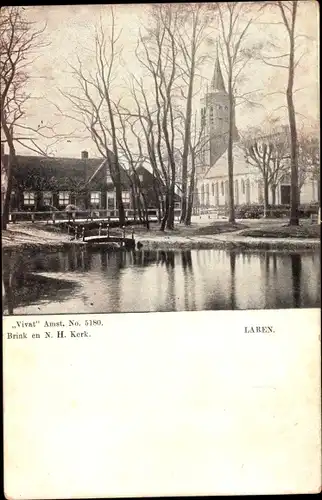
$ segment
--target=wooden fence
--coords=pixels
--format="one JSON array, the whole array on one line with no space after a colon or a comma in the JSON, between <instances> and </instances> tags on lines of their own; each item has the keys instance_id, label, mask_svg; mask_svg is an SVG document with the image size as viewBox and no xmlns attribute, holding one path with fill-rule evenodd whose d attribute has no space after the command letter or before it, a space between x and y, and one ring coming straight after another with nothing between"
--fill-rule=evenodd
<instances>
[{"instance_id":1,"label":"wooden fence","mask_svg":"<svg viewBox=\"0 0 322 500\"><path fill-rule=\"evenodd\" d=\"M82 221L106 220L108 221L113 220L117 221L119 217L118 210L108 210L90 210L66 212L60 211L50 211L46 212L42 211L23 211L11 212L9 215L9 223L30 222L32 223L40 221L50 224L57 224L65 222ZM125 210L125 217L126 221L138 221L140 220L138 216L134 211L129 209L130 210ZM157 209L148 209L148 217L150 222L157 222L159 219L159 214ZM178 219L180 215L180 210L175 210L175 218Z\"/></svg>"}]
</instances>

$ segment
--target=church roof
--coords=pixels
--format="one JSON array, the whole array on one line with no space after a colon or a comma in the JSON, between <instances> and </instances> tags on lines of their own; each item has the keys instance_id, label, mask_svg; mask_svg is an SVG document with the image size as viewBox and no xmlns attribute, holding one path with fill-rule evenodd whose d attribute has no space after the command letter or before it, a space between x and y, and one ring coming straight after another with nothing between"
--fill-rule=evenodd
<instances>
[{"instance_id":1,"label":"church roof","mask_svg":"<svg viewBox=\"0 0 322 500\"><path fill-rule=\"evenodd\" d=\"M213 90L226 92L224 81L221 69L218 54L216 58L214 72L211 84L211 89Z\"/></svg>"},{"instance_id":2,"label":"church roof","mask_svg":"<svg viewBox=\"0 0 322 500\"><path fill-rule=\"evenodd\" d=\"M252 174L258 175L258 170L251 165L247 164L244 153L241 147L237 143L233 147L234 169L234 175L246 175ZM205 176L205 179L212 179L224 177L228 176L228 155L226 151L216 162L208 171Z\"/></svg>"}]
</instances>

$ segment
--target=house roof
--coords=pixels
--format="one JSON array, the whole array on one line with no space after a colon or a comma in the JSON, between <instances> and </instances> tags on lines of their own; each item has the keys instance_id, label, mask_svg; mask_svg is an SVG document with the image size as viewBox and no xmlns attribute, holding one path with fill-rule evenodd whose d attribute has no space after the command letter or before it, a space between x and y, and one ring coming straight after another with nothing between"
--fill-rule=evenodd
<instances>
[{"instance_id":1,"label":"house roof","mask_svg":"<svg viewBox=\"0 0 322 500\"><path fill-rule=\"evenodd\" d=\"M14 171L14 178L17 183L27 189L33 188L46 189L54 189L57 185L61 189L71 189L92 184L106 184L106 174L107 160L100 158L74 158L54 157L28 156L17 155L18 164ZM129 182L128 177L122 166L120 169L122 185L127 186ZM3 160L5 168L8 161L8 155L4 155Z\"/></svg>"},{"instance_id":2,"label":"house roof","mask_svg":"<svg viewBox=\"0 0 322 500\"><path fill-rule=\"evenodd\" d=\"M33 185L36 180L42 180L42 184L52 185L59 182L60 186L67 184L78 184L82 183L97 170L97 166L101 163L101 159L88 159L62 158L49 158L38 156L25 156L17 155L17 165L13 171L15 180L20 183L26 186ZM6 154L3 161L7 164L8 158Z\"/></svg>"},{"instance_id":3,"label":"house roof","mask_svg":"<svg viewBox=\"0 0 322 500\"><path fill-rule=\"evenodd\" d=\"M244 151L242 149L238 144L234 144L233 148L234 168L234 175L246 175L253 174L257 175L258 173L257 169L246 162ZM207 172L205 175L205 179L210 179L228 176L228 154L226 149L226 151Z\"/></svg>"}]
</instances>

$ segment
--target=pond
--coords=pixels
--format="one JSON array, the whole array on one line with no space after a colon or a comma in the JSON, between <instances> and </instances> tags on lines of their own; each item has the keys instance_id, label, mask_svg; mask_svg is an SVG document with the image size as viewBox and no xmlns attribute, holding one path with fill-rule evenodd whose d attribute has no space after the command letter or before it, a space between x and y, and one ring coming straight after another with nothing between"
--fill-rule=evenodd
<instances>
[{"instance_id":1,"label":"pond","mask_svg":"<svg viewBox=\"0 0 322 500\"><path fill-rule=\"evenodd\" d=\"M4 314L50 314L73 313L142 312L212 310L299 308L320 307L320 251L283 252L279 251L231 250L216 249L183 251L112 251L75 247L66 250L3 252L3 280Z\"/></svg>"}]
</instances>

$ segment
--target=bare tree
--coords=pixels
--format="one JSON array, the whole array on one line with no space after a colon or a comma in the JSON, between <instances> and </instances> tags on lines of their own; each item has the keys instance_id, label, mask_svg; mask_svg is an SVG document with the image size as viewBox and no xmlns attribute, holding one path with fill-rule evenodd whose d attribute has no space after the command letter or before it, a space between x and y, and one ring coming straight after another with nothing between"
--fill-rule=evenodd
<instances>
[{"instance_id":1,"label":"bare tree","mask_svg":"<svg viewBox=\"0 0 322 500\"><path fill-rule=\"evenodd\" d=\"M207 136L206 138L204 134L205 130L205 122L200 123L198 113L195 111L191 121L189 137L189 147L187 161L187 192L186 213L184 222L187 226L191 225L191 219L193 207L195 199L196 177L196 169L202 153L210 144L211 140L218 136ZM185 127L182 127L183 120L177 127L178 134L180 134L182 138L182 143L184 143L186 132ZM180 190L182 194L182 186L180 186ZM182 159L183 154L182 152L181 157Z\"/></svg>"},{"instance_id":2,"label":"bare tree","mask_svg":"<svg viewBox=\"0 0 322 500\"><path fill-rule=\"evenodd\" d=\"M289 166L288 162L289 154L289 144L286 130L277 131L272 130L268 135L267 131L255 130L249 132L242 138L241 142L247 162L252 166L259 170L262 178L263 184L264 217L267 217L269 213L269 189L271 189L272 197L272 205L275 205L276 199L276 189L279 182L284 175L289 172Z\"/></svg>"},{"instance_id":3,"label":"bare tree","mask_svg":"<svg viewBox=\"0 0 322 500\"><path fill-rule=\"evenodd\" d=\"M205 54L204 45L209 38L209 28L213 19L213 13L206 4L201 4L182 5L173 5L172 9L178 9L179 15L179 20L174 37L182 55L182 61L176 61L181 71L180 96L183 102L183 110L181 114L183 134L182 134L181 177L181 216L180 221L188 225L190 224L191 215L187 217L189 195L187 190L191 191L188 185L188 166L189 156L191 152L191 133L193 117L193 100L195 89L195 83L200 67L209 59L209 55Z\"/></svg>"},{"instance_id":4,"label":"bare tree","mask_svg":"<svg viewBox=\"0 0 322 500\"><path fill-rule=\"evenodd\" d=\"M309 178L317 184L317 194L318 202L320 202L320 151L319 136L318 131L312 130L310 131L301 131L298 136L299 148L298 152L299 182L299 188L301 189L305 181Z\"/></svg>"},{"instance_id":5,"label":"bare tree","mask_svg":"<svg viewBox=\"0 0 322 500\"><path fill-rule=\"evenodd\" d=\"M54 135L53 126L47 125L42 121L35 127L29 126L25 123L27 103L32 97L26 90L31 76L27 71L36 56L36 52L48 45L43 37L46 27L37 28L37 24L27 20L23 7L13 7L2 7L0 22L0 55L1 119L2 144L7 144L9 152L7 161L5 165L5 175L7 184L2 217L2 229L6 228L8 223L14 171L18 168L18 160L16 152L16 145L19 144L38 154L48 156L48 147L41 146L39 139L43 142L53 139Z\"/></svg>"},{"instance_id":6,"label":"bare tree","mask_svg":"<svg viewBox=\"0 0 322 500\"><path fill-rule=\"evenodd\" d=\"M272 199L272 203L273 207L276 203L276 191L277 187L284 177L285 175L289 175L290 170L289 163L290 150L288 129L284 127L282 133L272 134L271 140L274 148L269 168L270 170L269 179L269 183L271 191Z\"/></svg>"},{"instance_id":7,"label":"bare tree","mask_svg":"<svg viewBox=\"0 0 322 500\"><path fill-rule=\"evenodd\" d=\"M154 144L158 161L164 179L166 191L165 210L160 229L164 231L165 225L169 230L174 228L174 208L176 177L175 146L176 141L175 132L175 122L176 118L174 90L178 74L177 61L178 49L174 35L178 24L178 11L172 8L171 4L156 4L152 9L149 27L146 28L144 36L140 31L138 46L136 52L137 58L152 84L153 89L148 97L144 91L143 96L149 127L145 136L149 142L148 148ZM152 103L153 109L147 102L147 98Z\"/></svg>"},{"instance_id":8,"label":"bare tree","mask_svg":"<svg viewBox=\"0 0 322 500\"><path fill-rule=\"evenodd\" d=\"M152 170L154 181L153 186L159 217L161 224L160 230L164 230L167 220L167 213L163 198L164 193L171 182L169 169L167 168L162 141L160 118L158 112L155 108L155 103L150 99L144 85L143 78L137 79L135 75L131 75L130 92L133 99L133 106L134 110L123 109L126 116L132 120L131 127L133 134L136 138L137 144L137 154L148 162ZM161 189L163 185L165 189Z\"/></svg>"},{"instance_id":9,"label":"bare tree","mask_svg":"<svg viewBox=\"0 0 322 500\"><path fill-rule=\"evenodd\" d=\"M92 72L87 70L78 54L77 58L78 64L70 66L77 85L76 90L59 91L72 106L72 114L67 114L56 106L60 114L73 120L83 126L94 142L101 156L106 159L115 189L119 220L120 225L125 224L125 215L122 197L122 188L121 167L119 161L119 156L117 134L116 111L112 96L112 86L115 79L115 73L116 67L119 62L122 48L118 46L121 30L117 34L113 7L111 7L111 25L109 34L107 35L101 19L95 30L95 48L93 54L95 62L95 68Z\"/></svg>"},{"instance_id":10,"label":"bare tree","mask_svg":"<svg viewBox=\"0 0 322 500\"><path fill-rule=\"evenodd\" d=\"M290 225L299 225L299 219L298 207L299 203L299 177L298 164L299 160L298 141L298 133L296 121L296 114L294 102L294 82L296 70L305 52L297 56L298 52L296 42L299 37L304 36L296 32L296 25L299 3L297 0L290 1L274 1L268 2L261 7L264 9L274 9L279 14L280 20L271 23L284 27L283 45L286 36L288 45L288 49L282 49L275 43L269 44L274 50L274 55L267 54L262 53L261 59L265 64L276 68L285 69L287 72L287 85L285 91L288 115L290 143L290 162L291 184L291 196Z\"/></svg>"},{"instance_id":11,"label":"bare tree","mask_svg":"<svg viewBox=\"0 0 322 500\"><path fill-rule=\"evenodd\" d=\"M244 44L248 30L253 20L253 16L249 14L249 5L244 3L232 2L228 2L225 4L218 4L218 11L220 30L219 48L224 68L227 78L227 87L229 107L228 134L228 144L227 148L228 164L228 187L229 209L229 222L235 222L234 194L234 172L233 143L236 136L235 111L237 90L237 86L242 76L243 71L253 56L253 50L244 48ZM249 93L239 96L240 99L249 100Z\"/></svg>"},{"instance_id":12,"label":"bare tree","mask_svg":"<svg viewBox=\"0 0 322 500\"><path fill-rule=\"evenodd\" d=\"M121 124L121 133L117 140L118 142L119 150L129 167L129 172L125 169L131 189L134 213L134 218L138 212L139 219L144 221L148 230L150 229L148 210L148 202L145 191L137 171L137 167L147 160L143 152L141 142L141 138L135 127L136 123L131 117L131 113L126 109L122 113L122 108L120 102L119 102L116 107L120 124ZM129 138L130 133L136 144L137 148L134 147ZM138 153L134 152L136 148Z\"/></svg>"}]
</instances>

